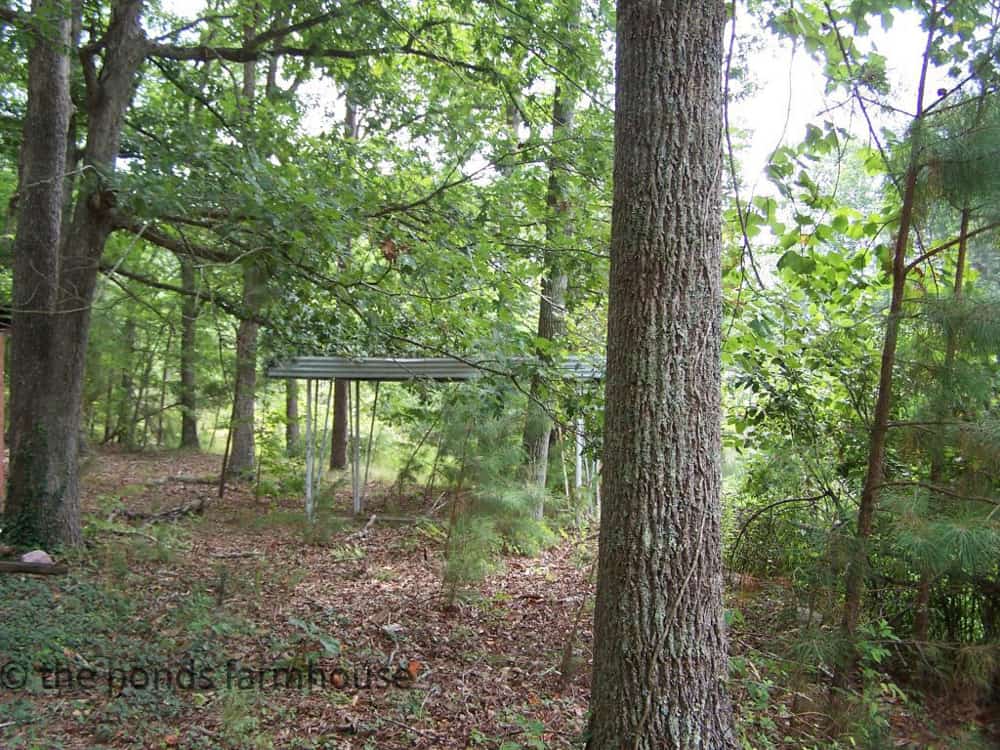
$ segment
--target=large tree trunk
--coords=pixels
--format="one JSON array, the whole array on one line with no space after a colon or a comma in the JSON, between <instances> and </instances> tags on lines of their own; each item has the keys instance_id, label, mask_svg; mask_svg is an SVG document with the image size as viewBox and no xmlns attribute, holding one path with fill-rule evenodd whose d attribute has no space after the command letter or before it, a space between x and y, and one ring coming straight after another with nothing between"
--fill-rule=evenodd
<instances>
[{"instance_id":1,"label":"large tree trunk","mask_svg":"<svg viewBox=\"0 0 1000 750\"><path fill-rule=\"evenodd\" d=\"M116 200L110 177L114 174L124 116L131 99L134 81L147 47L140 23L141 0L116 0L103 43L103 67L98 75L91 56L84 56L88 134L83 157L84 167L69 233L60 236L62 185L69 117L66 49L70 48L70 18L42 23L40 28L56 32L55 44L37 44L33 52L34 73L29 82L29 112L23 146L26 192L35 193L20 221L15 246L15 308L22 311L13 323L23 332L15 337L12 377L12 446L7 526L13 537L51 543L78 543L81 539L77 472L84 368L92 302L100 258L112 227L111 214ZM37 0L36 11L58 18L58 3Z\"/></svg>"},{"instance_id":2,"label":"large tree trunk","mask_svg":"<svg viewBox=\"0 0 1000 750\"><path fill-rule=\"evenodd\" d=\"M721 0L660 3L619 0L614 181L606 395L603 502L601 516L589 750L673 748L734 749L730 703L726 692L727 658L723 616L720 524L721 446L721 281L720 142L722 130L721 59L725 8Z\"/></svg>"},{"instance_id":3,"label":"large tree trunk","mask_svg":"<svg viewBox=\"0 0 1000 750\"><path fill-rule=\"evenodd\" d=\"M21 154L22 172L17 229L13 249L13 325L11 389L11 432L9 492L5 508L4 532L13 542L51 544L81 542L76 482L77 430L65 388L72 377L55 346L59 297L59 255L67 133L71 111L68 49L71 29L70 15L61 15L63 3L53 0L36 0L31 4L34 17L47 20L34 37L29 55L28 100Z\"/></svg>"},{"instance_id":4,"label":"large tree trunk","mask_svg":"<svg viewBox=\"0 0 1000 750\"><path fill-rule=\"evenodd\" d=\"M330 464L331 470L341 470L347 468L348 434L348 397L349 381L338 379L334 385L334 409Z\"/></svg>"},{"instance_id":5,"label":"large tree trunk","mask_svg":"<svg viewBox=\"0 0 1000 750\"><path fill-rule=\"evenodd\" d=\"M194 266L190 258L180 257L182 284L182 288L188 293L182 301L181 372L180 404L182 414L181 437L180 448L185 449L200 450L197 421L196 351L197 318L199 313L199 302L196 295Z\"/></svg>"},{"instance_id":6,"label":"large tree trunk","mask_svg":"<svg viewBox=\"0 0 1000 750\"><path fill-rule=\"evenodd\" d=\"M298 455L301 449L299 416L298 409L298 381L293 379L285 380L286 392L286 424L285 428L286 438L286 455L291 456Z\"/></svg>"},{"instance_id":7,"label":"large tree trunk","mask_svg":"<svg viewBox=\"0 0 1000 750\"><path fill-rule=\"evenodd\" d=\"M546 198L548 213L546 224L546 250L544 255L545 275L542 282L537 331L538 338L547 341L556 341L565 334L565 310L568 279L563 258L564 250L556 245L573 236L572 214L564 183L564 167L556 152L566 147L561 143L571 134L575 100L569 89L557 83L553 98L552 123L552 155L548 162L549 174ZM542 488L546 486L550 442L553 424L548 409L549 404L544 381L537 374L532 380L523 438L523 444L528 464L530 479ZM567 10L567 29L575 29L579 22L580 5L574 1ZM534 512L536 518L540 520L545 510L540 501ZM538 352L540 358L545 359L545 352Z\"/></svg>"}]
</instances>

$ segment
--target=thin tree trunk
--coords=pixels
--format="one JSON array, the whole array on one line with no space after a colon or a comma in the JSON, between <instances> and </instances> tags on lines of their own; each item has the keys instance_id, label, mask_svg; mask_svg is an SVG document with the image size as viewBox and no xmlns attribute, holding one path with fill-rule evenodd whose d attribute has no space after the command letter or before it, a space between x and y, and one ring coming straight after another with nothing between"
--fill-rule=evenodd
<instances>
[{"instance_id":1,"label":"thin tree trunk","mask_svg":"<svg viewBox=\"0 0 1000 750\"><path fill-rule=\"evenodd\" d=\"M163 356L159 400L159 407L157 416L156 439L157 448L162 447L164 435L164 417L169 370L169 359L170 351L173 341L173 328L171 327L168 331L167 341Z\"/></svg>"},{"instance_id":2,"label":"thin tree trunk","mask_svg":"<svg viewBox=\"0 0 1000 750\"><path fill-rule=\"evenodd\" d=\"M544 255L545 275L542 282L537 331L538 338L548 342L556 341L565 335L565 311L568 277L562 257L564 251L557 246L573 236L572 212L564 184L565 168L556 153L565 146L561 142L568 138L572 130L575 101L567 87L557 83L553 98L552 121L552 155L549 160L549 173L546 198L548 213L546 224L546 250ZM523 444L531 480L543 489L546 485L550 444L553 422L546 407L549 400L544 381L536 374L532 379L523 437ZM579 24L580 4L573 1L567 11L567 28L573 29ZM540 520L545 513L541 493L534 512L536 519ZM539 359L546 359L545 351L538 351Z\"/></svg>"},{"instance_id":3,"label":"thin tree trunk","mask_svg":"<svg viewBox=\"0 0 1000 750\"><path fill-rule=\"evenodd\" d=\"M345 470L348 465L348 442L350 418L349 407L349 398L350 380L336 379L334 385L334 405L333 426L331 438L330 470ZM359 135L358 110L352 94L352 87L349 83L345 91L345 108L344 131L345 138L352 139L357 139ZM347 242L348 249L352 246L349 238Z\"/></svg>"},{"instance_id":4,"label":"thin tree trunk","mask_svg":"<svg viewBox=\"0 0 1000 750\"><path fill-rule=\"evenodd\" d=\"M134 318L130 317L124 322L124 338L125 360L120 372L121 397L118 406L115 431L117 443L130 450L134 447L133 428L130 418L130 410L135 400L134 395L134 383L132 372L135 355L135 341L136 327Z\"/></svg>"},{"instance_id":5,"label":"thin tree trunk","mask_svg":"<svg viewBox=\"0 0 1000 750\"><path fill-rule=\"evenodd\" d=\"M347 380L337 379L334 385L334 409L330 465L331 470L342 470L347 467L348 439L348 422L349 418L348 407L348 391L350 384Z\"/></svg>"},{"instance_id":6,"label":"thin tree trunk","mask_svg":"<svg viewBox=\"0 0 1000 750\"><path fill-rule=\"evenodd\" d=\"M879 491L883 481L887 439L891 415L894 369L907 275L906 258L912 224L920 156L919 132L922 124L924 91L931 44L935 31L937 19L936 10L932 14L918 87L916 113L911 131L915 141L911 144L909 161L903 181L904 185L900 215L893 256L891 297L882 350L877 397L873 415L866 474L859 506L856 534L856 544L847 567L844 606L841 628L848 650L846 657L836 669L833 682L834 688L843 689L855 680L859 656L853 643L861 613L867 577L868 545L872 532Z\"/></svg>"},{"instance_id":7,"label":"thin tree trunk","mask_svg":"<svg viewBox=\"0 0 1000 750\"><path fill-rule=\"evenodd\" d=\"M615 147L604 452L604 500L601 512L589 750L728 749L736 747L731 727L731 705L726 691L727 653L722 601L721 514L721 235L722 35L727 12L722 1L659 3L619 0L617 20Z\"/></svg>"},{"instance_id":8,"label":"thin tree trunk","mask_svg":"<svg viewBox=\"0 0 1000 750\"><path fill-rule=\"evenodd\" d=\"M190 294L185 294L182 302L181 365L181 379L180 398L182 418L180 447L183 449L200 450L197 419L196 342L199 301L196 295L195 273L193 262L188 258L180 257L182 288Z\"/></svg>"},{"instance_id":9,"label":"thin tree trunk","mask_svg":"<svg viewBox=\"0 0 1000 750\"><path fill-rule=\"evenodd\" d=\"M145 447L148 430L148 416L144 416L147 410L145 406L146 395L149 388L152 368L154 362L155 346L151 343L145 350L144 363L140 380L139 390L134 401L133 414L130 421L131 437L135 447ZM135 441L135 431L141 421L144 426L141 441Z\"/></svg>"},{"instance_id":10,"label":"thin tree trunk","mask_svg":"<svg viewBox=\"0 0 1000 750\"><path fill-rule=\"evenodd\" d=\"M298 411L298 381L293 379L285 380L286 394L286 425L285 429L286 445L286 455L293 456L298 455L300 451L300 427Z\"/></svg>"},{"instance_id":11,"label":"thin tree trunk","mask_svg":"<svg viewBox=\"0 0 1000 750\"><path fill-rule=\"evenodd\" d=\"M112 424L113 402L113 379L108 373L107 380L105 412L103 437L102 444L107 444L111 439L113 435Z\"/></svg>"}]
</instances>

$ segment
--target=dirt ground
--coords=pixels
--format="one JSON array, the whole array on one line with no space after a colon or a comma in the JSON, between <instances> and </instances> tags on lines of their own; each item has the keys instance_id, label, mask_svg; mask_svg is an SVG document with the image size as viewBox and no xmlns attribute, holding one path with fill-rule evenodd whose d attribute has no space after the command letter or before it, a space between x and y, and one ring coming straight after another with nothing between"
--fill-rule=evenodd
<instances>
[{"instance_id":1,"label":"dirt ground","mask_svg":"<svg viewBox=\"0 0 1000 750\"><path fill-rule=\"evenodd\" d=\"M423 497L398 498L373 485L370 512L358 523L338 518L350 503L345 489L313 528L303 522L299 499L255 496L253 483L230 485L223 501L216 497L219 456L177 453L105 454L95 455L86 466L84 507L88 548L69 557L71 573L62 577L5 576L0 607L11 617L8 637L43 655L30 666L35 674L22 689L0 689L0 750L19 748L555 748L580 747L589 696L594 539L588 532L564 533L561 542L534 558L506 556L497 572L451 602L442 585L445 521L382 523L377 516L418 517L429 509ZM801 747L823 720L808 686L782 687L747 661L742 676L733 680L733 695L750 747ZM734 657L741 658L779 631L780 585L733 593L733 602L743 613L732 632ZM895 747L963 747L937 743L922 710L901 702L893 717ZM138 517L190 506L204 501L203 513L154 522ZM983 724L981 715L958 718L958 724ZM0 641L0 663L11 659Z\"/></svg>"}]
</instances>

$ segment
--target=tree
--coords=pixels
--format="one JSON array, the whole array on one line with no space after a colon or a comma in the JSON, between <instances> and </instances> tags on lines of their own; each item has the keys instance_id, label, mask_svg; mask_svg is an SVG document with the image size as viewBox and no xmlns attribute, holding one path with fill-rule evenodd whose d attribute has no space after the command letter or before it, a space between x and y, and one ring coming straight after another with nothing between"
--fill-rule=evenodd
<instances>
[{"instance_id":1,"label":"tree","mask_svg":"<svg viewBox=\"0 0 1000 750\"><path fill-rule=\"evenodd\" d=\"M195 285L194 265L190 258L180 256L182 287L186 293L182 306L182 322L180 399L182 414L181 449L200 449L197 422L196 335L199 310L199 302Z\"/></svg>"},{"instance_id":2,"label":"tree","mask_svg":"<svg viewBox=\"0 0 1000 750\"><path fill-rule=\"evenodd\" d=\"M543 348L565 336L566 301L568 280L563 248L553 246L561 239L570 239L572 235L570 200L567 196L565 166L553 152L548 164L549 174L546 193L547 216L546 229L545 271L541 286L537 331L538 342ZM523 439L531 480L544 490L546 485L550 442L553 424L543 399L545 395L545 382L537 373L532 380ZM570 83L557 81L552 102L552 148L554 152L565 148L559 141L570 139L575 103ZM579 27L580 6L576 0L572 0L566 10L566 27L571 33ZM540 521L544 512L542 492L534 514ZM537 353L544 359L549 354L541 348ZM565 52L568 46L564 39L563 56L570 57ZM560 69L565 67L565 61L561 61Z\"/></svg>"},{"instance_id":3,"label":"tree","mask_svg":"<svg viewBox=\"0 0 1000 750\"><path fill-rule=\"evenodd\" d=\"M723 616L720 523L720 466L721 230L720 189L722 113L721 69L724 3L677 2L656 4L619 0L617 23L615 141L604 463L589 750L629 748L732 748L731 709L725 686L727 657Z\"/></svg>"},{"instance_id":4,"label":"tree","mask_svg":"<svg viewBox=\"0 0 1000 750\"><path fill-rule=\"evenodd\" d=\"M330 470L344 470L347 466L348 439L349 429L348 394L350 385L349 381L337 379L334 384L334 409L331 442Z\"/></svg>"},{"instance_id":5,"label":"tree","mask_svg":"<svg viewBox=\"0 0 1000 750\"><path fill-rule=\"evenodd\" d=\"M72 287L59 282L71 273L61 274L60 244L67 133L71 114L69 60L66 51L70 41L71 19L64 4L58 0L35 0L32 5L33 41L29 54L28 105L24 128L18 228L14 245L13 325L17 333L12 342L11 399L11 469L3 530L13 539L46 543L53 541L79 542L76 458L79 448L78 433L80 402L79 384L72 382L72 365L82 365L83 351L64 339L61 312L66 296L72 302Z\"/></svg>"}]
</instances>

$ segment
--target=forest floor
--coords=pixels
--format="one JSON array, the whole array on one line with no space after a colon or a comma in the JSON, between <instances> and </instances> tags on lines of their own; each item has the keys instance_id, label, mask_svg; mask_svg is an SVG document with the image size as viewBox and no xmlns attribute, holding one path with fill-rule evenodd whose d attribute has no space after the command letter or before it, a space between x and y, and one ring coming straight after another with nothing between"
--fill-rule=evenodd
<instances>
[{"instance_id":1,"label":"forest floor","mask_svg":"<svg viewBox=\"0 0 1000 750\"><path fill-rule=\"evenodd\" d=\"M0 576L0 750L19 748L558 748L579 747L588 703L595 540L591 534L566 532L558 544L534 558L510 556L470 594L449 602L442 585L445 522L358 524L327 511L315 526L305 525L299 499L256 498L252 484L230 485L221 502L209 478L219 475L219 456L180 453L104 454L93 457L85 475L86 549L69 556L70 574L58 577ZM823 721L821 691L792 669L764 666L783 663L774 645L796 621L781 583L756 583L731 594L731 607L742 613L732 622L733 691L746 747L811 747ZM890 718L890 747L990 747L988 717L975 710L908 702L891 691L872 699ZM396 517L426 512L423 496L401 500L372 490L371 511ZM204 513L156 523L127 518L123 512L153 514L203 501ZM336 496L342 512L350 501L346 491Z\"/></svg>"}]
</instances>

